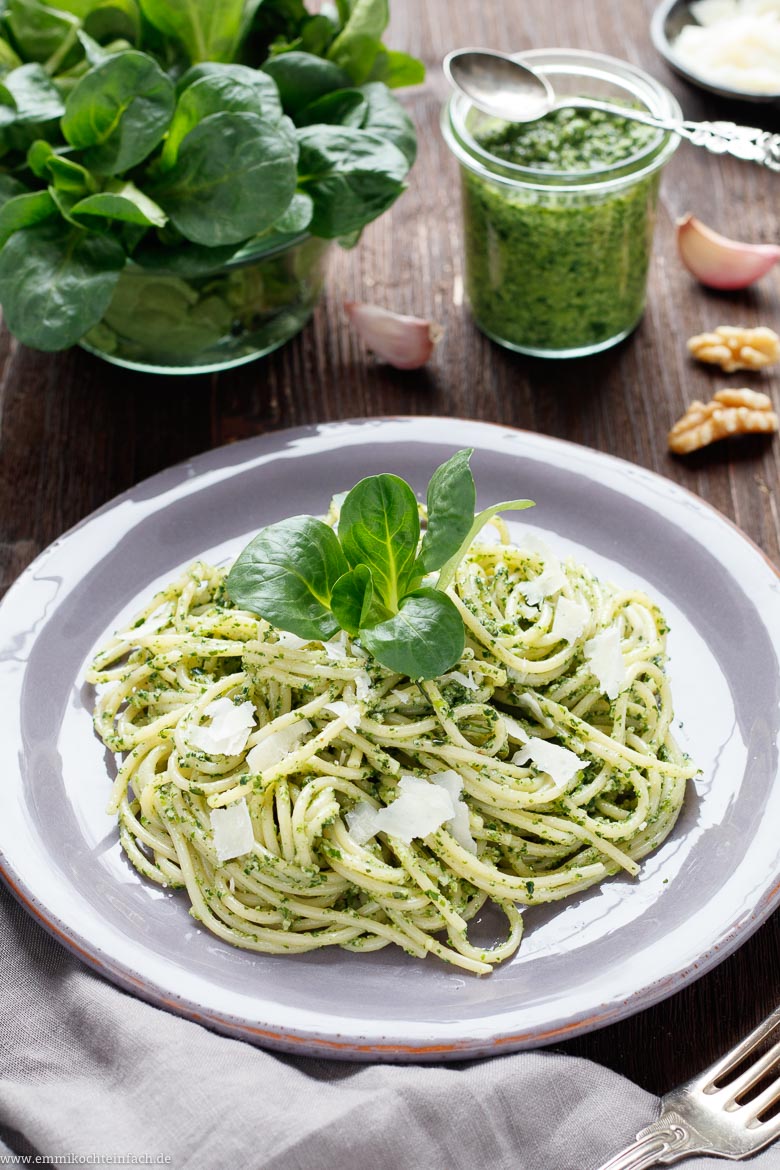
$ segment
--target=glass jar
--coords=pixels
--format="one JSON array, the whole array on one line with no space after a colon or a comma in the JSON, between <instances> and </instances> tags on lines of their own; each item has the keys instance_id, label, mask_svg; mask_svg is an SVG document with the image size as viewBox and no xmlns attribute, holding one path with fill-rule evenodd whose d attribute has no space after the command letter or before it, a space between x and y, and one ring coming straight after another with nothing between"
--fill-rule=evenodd
<instances>
[{"instance_id":1,"label":"glass jar","mask_svg":"<svg viewBox=\"0 0 780 1170\"><path fill-rule=\"evenodd\" d=\"M576 357L594 353L616 344L636 327L644 308L661 170L680 143L675 134L651 131L641 148L615 162L592 170L552 168L547 158L544 165L521 165L497 156L479 142L501 123L475 109L463 94L454 94L442 113L442 134L461 166L465 251L465 289L477 326L493 340L517 352L546 357ZM588 97L648 111L661 117L682 117L678 102L664 86L632 64L588 51L544 49L520 53L517 57L548 77L557 95Z\"/></svg>"},{"instance_id":2,"label":"glass jar","mask_svg":"<svg viewBox=\"0 0 780 1170\"><path fill-rule=\"evenodd\" d=\"M331 242L303 234L281 246L248 245L217 270L190 275L168 269L144 267L131 263L122 271L110 305L101 322L82 339L81 345L90 352L120 366L146 372L172 374L209 373L234 367L264 356L294 337L309 319L323 288L327 256Z\"/></svg>"}]
</instances>

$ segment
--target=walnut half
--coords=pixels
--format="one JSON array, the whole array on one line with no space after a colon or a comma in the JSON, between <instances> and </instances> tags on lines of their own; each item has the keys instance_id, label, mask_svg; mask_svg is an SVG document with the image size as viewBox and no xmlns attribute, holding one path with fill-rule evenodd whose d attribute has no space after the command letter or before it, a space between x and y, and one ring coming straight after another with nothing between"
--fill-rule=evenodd
<instances>
[{"instance_id":1,"label":"walnut half","mask_svg":"<svg viewBox=\"0 0 780 1170\"><path fill-rule=\"evenodd\" d=\"M670 450L677 454L687 454L721 439L740 434L757 433L772 433L778 431L778 418L767 395L747 389L725 389L717 392L711 402L705 404L697 400L692 402L685 415L677 422L669 433L668 442Z\"/></svg>"},{"instance_id":2,"label":"walnut half","mask_svg":"<svg viewBox=\"0 0 780 1170\"><path fill-rule=\"evenodd\" d=\"M764 327L748 328L729 326L718 326L714 332L697 335L689 339L687 344L689 352L699 361L719 365L726 373L742 369L756 370L780 360L780 337L771 329Z\"/></svg>"}]
</instances>

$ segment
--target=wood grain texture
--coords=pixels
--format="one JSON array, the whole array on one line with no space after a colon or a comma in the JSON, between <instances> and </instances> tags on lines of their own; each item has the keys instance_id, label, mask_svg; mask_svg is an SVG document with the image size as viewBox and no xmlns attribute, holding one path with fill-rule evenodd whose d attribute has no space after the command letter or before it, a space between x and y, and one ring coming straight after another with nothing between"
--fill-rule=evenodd
<instances>
[{"instance_id":1,"label":"wood grain texture","mask_svg":"<svg viewBox=\"0 0 780 1170\"><path fill-rule=\"evenodd\" d=\"M780 325L780 268L753 292L712 295L695 286L675 256L674 219L689 210L724 233L766 242L778 239L779 178L752 166L682 146L665 174L647 313L636 335L609 353L572 363L545 363L506 353L479 335L462 303L460 221L457 168L438 134L439 111L446 94L438 63L447 49L471 43L517 51L525 47L572 46L595 49L638 63L671 86L689 117L728 117L770 125L765 107L729 106L674 79L648 40L651 0L424 0L393 0L392 44L424 57L430 69L426 84L404 98L419 128L421 152L407 193L351 253L334 251L327 293L306 333L269 359L217 377L157 379L117 370L76 349L61 355L42 355L19 346L5 331L0 338L0 592L46 544L103 502L150 474L210 447L273 429L334 419L399 413L472 417L512 425L580 442L646 466L696 492L741 526L776 564L780 561L778 506L780 440L731 442L682 461L667 454L665 433L693 397L708 398L726 379L689 361L684 343L687 336L722 323ZM650 1090L664 1091L715 1057L776 1004L780 987L780 915L775 917L722 966L667 1001L621 1024L565 1044L564 1048L620 1070ZM446 333L428 370L401 374L373 362L347 327L341 303L354 297L436 319ZM760 387L778 398L778 377L764 373L728 382Z\"/></svg>"}]
</instances>

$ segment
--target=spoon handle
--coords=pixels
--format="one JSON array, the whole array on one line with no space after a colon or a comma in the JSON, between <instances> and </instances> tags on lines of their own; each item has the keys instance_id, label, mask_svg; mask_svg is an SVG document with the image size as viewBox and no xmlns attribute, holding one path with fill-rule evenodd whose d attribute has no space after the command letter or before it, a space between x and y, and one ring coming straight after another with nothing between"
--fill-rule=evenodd
<instances>
[{"instance_id":1,"label":"spoon handle","mask_svg":"<svg viewBox=\"0 0 780 1170\"><path fill-rule=\"evenodd\" d=\"M742 159L755 162L775 172L780 172L780 135L770 133L761 129L741 126L732 122L687 122L682 124L679 132L695 145L703 147L714 153L728 153Z\"/></svg>"},{"instance_id":2,"label":"spoon handle","mask_svg":"<svg viewBox=\"0 0 780 1170\"><path fill-rule=\"evenodd\" d=\"M661 129L674 132L696 145L718 154L727 153L741 159L754 162L780 174L780 136L761 129L742 126L732 122L698 122L659 118L644 111L620 107L590 99L572 99L556 102L556 108L570 107L595 109Z\"/></svg>"}]
</instances>

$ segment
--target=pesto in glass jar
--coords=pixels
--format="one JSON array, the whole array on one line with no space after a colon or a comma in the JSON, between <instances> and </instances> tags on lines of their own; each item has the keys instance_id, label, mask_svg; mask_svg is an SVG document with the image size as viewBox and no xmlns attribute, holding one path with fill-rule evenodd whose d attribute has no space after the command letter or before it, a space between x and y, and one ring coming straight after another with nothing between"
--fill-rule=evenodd
<instances>
[{"instance_id":1,"label":"pesto in glass jar","mask_svg":"<svg viewBox=\"0 0 780 1170\"><path fill-rule=\"evenodd\" d=\"M542 356L578 356L604 349L626 336L637 324L644 309L661 167L676 146L676 139L657 130L601 111L563 108L532 124L506 124L459 107L457 96L450 104L445 135L461 161L465 247L465 287L476 324L493 339L513 349ZM630 90L614 102L635 105L640 94Z\"/></svg>"}]
</instances>

